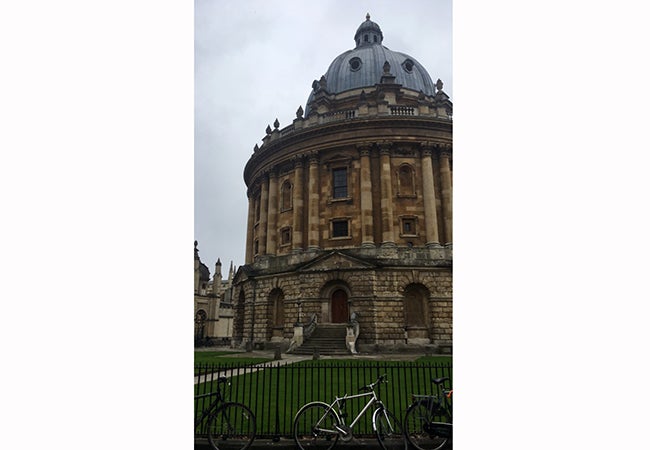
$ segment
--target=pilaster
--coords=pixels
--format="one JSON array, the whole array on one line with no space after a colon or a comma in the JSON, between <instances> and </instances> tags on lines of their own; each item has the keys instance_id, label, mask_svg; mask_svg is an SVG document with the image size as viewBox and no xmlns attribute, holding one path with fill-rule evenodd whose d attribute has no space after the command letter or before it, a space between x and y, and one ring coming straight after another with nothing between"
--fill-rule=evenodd
<instances>
[{"instance_id":1,"label":"pilaster","mask_svg":"<svg viewBox=\"0 0 650 450\"><path fill-rule=\"evenodd\" d=\"M434 186L434 177L432 161L432 146L425 144L422 149L422 171L425 224L426 245L430 247L440 245L437 222L436 201Z\"/></svg>"},{"instance_id":2,"label":"pilaster","mask_svg":"<svg viewBox=\"0 0 650 450\"><path fill-rule=\"evenodd\" d=\"M382 246L395 246L394 229L393 204L392 186L390 160L390 143L383 141L380 145L381 184L381 206Z\"/></svg>"}]
</instances>

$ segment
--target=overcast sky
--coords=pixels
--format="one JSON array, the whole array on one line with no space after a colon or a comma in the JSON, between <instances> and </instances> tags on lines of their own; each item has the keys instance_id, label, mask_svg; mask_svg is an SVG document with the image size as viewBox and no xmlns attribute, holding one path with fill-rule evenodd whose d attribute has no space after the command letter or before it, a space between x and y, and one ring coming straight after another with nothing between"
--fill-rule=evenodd
<instances>
[{"instance_id":1,"label":"overcast sky","mask_svg":"<svg viewBox=\"0 0 650 450\"><path fill-rule=\"evenodd\" d=\"M216 259L221 258L225 277L231 260L237 266L244 264L247 211L246 187L243 178L243 170L255 144L260 145L267 126L278 118L281 128L291 123L299 106L304 108L313 80L322 76L336 56L354 47L354 34L368 12L383 31L385 47L411 55L426 68L434 82L439 78L443 81L445 92L453 98L451 21L452 15L451 0L408 0L397 4L393 1L334 1L318 2L221 1L195 0L195 201L195 239L199 241L199 254L213 276Z\"/></svg>"}]
</instances>

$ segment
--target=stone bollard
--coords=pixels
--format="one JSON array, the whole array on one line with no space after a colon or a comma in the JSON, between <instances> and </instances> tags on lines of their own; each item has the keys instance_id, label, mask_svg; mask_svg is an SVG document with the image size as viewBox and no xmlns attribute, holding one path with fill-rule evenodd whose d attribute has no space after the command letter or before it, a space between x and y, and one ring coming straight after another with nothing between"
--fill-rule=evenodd
<instances>
[{"instance_id":1,"label":"stone bollard","mask_svg":"<svg viewBox=\"0 0 650 450\"><path fill-rule=\"evenodd\" d=\"M319 360L319 358L320 358L318 349L315 349L313 353L313 360Z\"/></svg>"},{"instance_id":2,"label":"stone bollard","mask_svg":"<svg viewBox=\"0 0 650 450\"><path fill-rule=\"evenodd\" d=\"M274 354L274 360L281 360L281 350L280 348L276 348Z\"/></svg>"}]
</instances>

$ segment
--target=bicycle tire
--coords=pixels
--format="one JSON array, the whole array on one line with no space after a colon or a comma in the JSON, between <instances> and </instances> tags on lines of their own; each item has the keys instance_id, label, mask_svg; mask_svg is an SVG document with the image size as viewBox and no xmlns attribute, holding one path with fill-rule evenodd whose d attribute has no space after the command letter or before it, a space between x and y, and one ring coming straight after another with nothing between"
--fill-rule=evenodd
<instances>
[{"instance_id":1,"label":"bicycle tire","mask_svg":"<svg viewBox=\"0 0 650 450\"><path fill-rule=\"evenodd\" d=\"M219 446L228 442L228 447L244 450L250 447L255 438L256 428L256 420L255 416L248 406L234 402L228 402L218 408L213 415L211 415L207 422L208 436L208 440L213 449L219 450Z\"/></svg>"},{"instance_id":2,"label":"bicycle tire","mask_svg":"<svg viewBox=\"0 0 650 450\"><path fill-rule=\"evenodd\" d=\"M436 415L426 403L416 402L409 406L405 415L404 424L404 429L406 438L409 444L418 450L440 450L444 448L450 448L451 444L451 438L437 435L429 426L432 422L442 422L451 423L451 418L445 415Z\"/></svg>"},{"instance_id":3,"label":"bicycle tire","mask_svg":"<svg viewBox=\"0 0 650 450\"><path fill-rule=\"evenodd\" d=\"M335 411L330 408L327 404L320 402L313 402L305 405L299 410L295 417L293 425L293 434L295 442L299 448L303 450L312 449L331 449L337 442L339 438L338 432L335 426L340 424L340 420Z\"/></svg>"},{"instance_id":4,"label":"bicycle tire","mask_svg":"<svg viewBox=\"0 0 650 450\"><path fill-rule=\"evenodd\" d=\"M390 410L383 408L377 408L374 412L372 417L373 429L374 431L380 446L383 450L394 449L401 442L404 444L404 448L407 449L407 442L404 435L400 421L397 418Z\"/></svg>"}]
</instances>

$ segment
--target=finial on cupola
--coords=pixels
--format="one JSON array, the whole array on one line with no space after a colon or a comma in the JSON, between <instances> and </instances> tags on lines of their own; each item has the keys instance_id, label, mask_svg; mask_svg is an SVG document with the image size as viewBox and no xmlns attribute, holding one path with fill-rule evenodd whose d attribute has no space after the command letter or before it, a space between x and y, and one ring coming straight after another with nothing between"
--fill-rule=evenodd
<instances>
[{"instance_id":1,"label":"finial on cupola","mask_svg":"<svg viewBox=\"0 0 650 450\"><path fill-rule=\"evenodd\" d=\"M296 117L300 119L303 117L304 112L302 106L300 105L296 112Z\"/></svg>"},{"instance_id":2,"label":"finial on cupola","mask_svg":"<svg viewBox=\"0 0 650 450\"><path fill-rule=\"evenodd\" d=\"M277 118L276 118L274 122L274 125L275 129L278 129L280 124Z\"/></svg>"},{"instance_id":3,"label":"finial on cupola","mask_svg":"<svg viewBox=\"0 0 650 450\"><path fill-rule=\"evenodd\" d=\"M366 16L366 20L369 21L370 20L370 16L369 11Z\"/></svg>"},{"instance_id":4,"label":"finial on cupola","mask_svg":"<svg viewBox=\"0 0 650 450\"><path fill-rule=\"evenodd\" d=\"M267 135L272 133L272 128L271 130L270 125L267 125L266 132Z\"/></svg>"}]
</instances>

